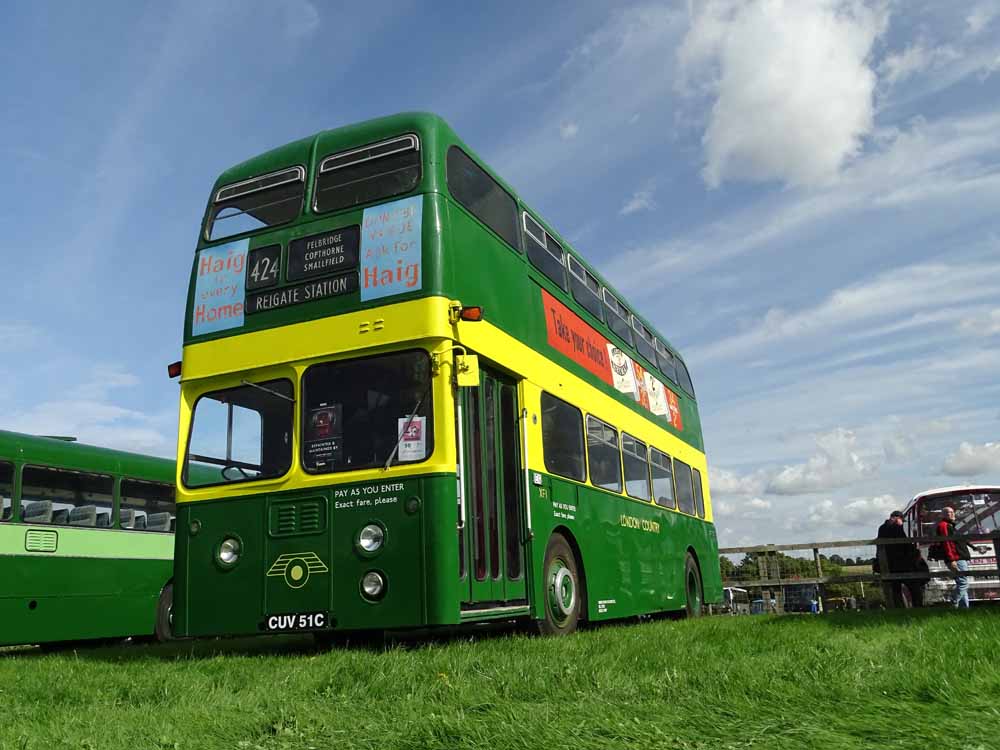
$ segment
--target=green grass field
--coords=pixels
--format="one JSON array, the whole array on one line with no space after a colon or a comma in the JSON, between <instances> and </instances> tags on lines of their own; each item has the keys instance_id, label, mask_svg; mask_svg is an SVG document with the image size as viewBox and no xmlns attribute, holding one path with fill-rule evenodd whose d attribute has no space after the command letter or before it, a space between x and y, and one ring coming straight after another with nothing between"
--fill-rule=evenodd
<instances>
[{"instance_id":1,"label":"green grass field","mask_svg":"<svg viewBox=\"0 0 1000 750\"><path fill-rule=\"evenodd\" d=\"M1000 748L1000 609L963 612L842 613L818 617L725 617L606 626L557 640L506 633L397 642L387 650L316 649L308 637L98 648L45 654L34 648L0 651L0 684L5 718L0 724L0 749L90 748L94 750L161 748L248 750L279 748L673 748Z\"/></svg>"}]
</instances>

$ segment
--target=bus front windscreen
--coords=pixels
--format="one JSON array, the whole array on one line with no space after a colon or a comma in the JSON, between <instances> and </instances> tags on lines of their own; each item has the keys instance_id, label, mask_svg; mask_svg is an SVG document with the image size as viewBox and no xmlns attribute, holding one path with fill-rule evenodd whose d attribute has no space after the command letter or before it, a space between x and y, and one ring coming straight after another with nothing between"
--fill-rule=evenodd
<instances>
[{"instance_id":1,"label":"bus front windscreen","mask_svg":"<svg viewBox=\"0 0 1000 750\"><path fill-rule=\"evenodd\" d=\"M310 367L303 376L303 433L301 453L303 468L310 473L328 473L423 461L431 455L433 444L430 359L425 351L410 351L360 359L322 363Z\"/></svg>"},{"instance_id":2,"label":"bus front windscreen","mask_svg":"<svg viewBox=\"0 0 1000 750\"><path fill-rule=\"evenodd\" d=\"M278 477L284 475L291 467L294 398L292 382L285 378L257 383L251 383L207 393L199 397L193 410L191 431L184 469L185 486L197 487Z\"/></svg>"}]
</instances>

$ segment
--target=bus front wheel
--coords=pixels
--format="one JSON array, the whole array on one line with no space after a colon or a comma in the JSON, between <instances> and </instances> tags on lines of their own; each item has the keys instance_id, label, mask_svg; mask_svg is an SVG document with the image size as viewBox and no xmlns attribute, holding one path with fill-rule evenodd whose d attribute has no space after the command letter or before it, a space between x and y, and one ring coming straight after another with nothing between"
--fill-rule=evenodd
<instances>
[{"instance_id":1,"label":"bus front wheel","mask_svg":"<svg viewBox=\"0 0 1000 750\"><path fill-rule=\"evenodd\" d=\"M172 583L168 583L161 591L157 604L155 630L155 637L158 642L165 642L173 639L172 620L173 588Z\"/></svg>"},{"instance_id":2,"label":"bus front wheel","mask_svg":"<svg viewBox=\"0 0 1000 750\"><path fill-rule=\"evenodd\" d=\"M702 583L699 569L692 554L688 552L686 556L684 574L686 599L685 612L687 617L700 617L703 611L703 598Z\"/></svg>"},{"instance_id":3,"label":"bus front wheel","mask_svg":"<svg viewBox=\"0 0 1000 750\"><path fill-rule=\"evenodd\" d=\"M569 544L561 534L555 533L549 540L544 559L544 618L538 622L539 632L544 635L565 635L574 632L577 628L581 611L583 594L577 561Z\"/></svg>"}]
</instances>

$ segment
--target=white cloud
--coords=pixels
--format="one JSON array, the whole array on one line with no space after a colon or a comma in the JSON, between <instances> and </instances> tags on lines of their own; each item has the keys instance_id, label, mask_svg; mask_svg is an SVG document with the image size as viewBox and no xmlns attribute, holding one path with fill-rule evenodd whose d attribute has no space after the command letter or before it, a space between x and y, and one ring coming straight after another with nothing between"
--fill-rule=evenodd
<instances>
[{"instance_id":1,"label":"white cloud","mask_svg":"<svg viewBox=\"0 0 1000 750\"><path fill-rule=\"evenodd\" d=\"M911 436L898 433L885 439L883 443L883 450L886 460L891 463L900 463L910 458L914 453L914 440Z\"/></svg>"},{"instance_id":2,"label":"white cloud","mask_svg":"<svg viewBox=\"0 0 1000 750\"><path fill-rule=\"evenodd\" d=\"M579 127L577 123L573 122L566 122L559 126L560 137L564 140L569 140L576 137L579 132Z\"/></svg>"},{"instance_id":3,"label":"white cloud","mask_svg":"<svg viewBox=\"0 0 1000 750\"><path fill-rule=\"evenodd\" d=\"M620 211L620 215L629 215L641 211L652 210L656 208L656 203L654 199L654 186L649 184L639 190L638 189Z\"/></svg>"},{"instance_id":4,"label":"white cloud","mask_svg":"<svg viewBox=\"0 0 1000 750\"><path fill-rule=\"evenodd\" d=\"M957 450L945 458L942 468L942 472L950 476L970 477L990 472L1000 472L1000 443L994 442L989 442L980 445L967 442L962 442Z\"/></svg>"},{"instance_id":5,"label":"white cloud","mask_svg":"<svg viewBox=\"0 0 1000 750\"><path fill-rule=\"evenodd\" d=\"M715 97L703 142L707 158L702 176L711 187L731 179L778 180L794 184L821 184L836 177L844 163L859 152L863 138L872 130L876 77L869 60L874 43L885 30L888 16L880 4L874 9L856 0L705 0L695 8L690 29L678 52L682 86L692 82Z\"/></svg>"},{"instance_id":6,"label":"white cloud","mask_svg":"<svg viewBox=\"0 0 1000 750\"><path fill-rule=\"evenodd\" d=\"M975 336L992 336L1000 334L1000 307L992 310L965 317L958 322L958 330L962 333Z\"/></svg>"},{"instance_id":7,"label":"white cloud","mask_svg":"<svg viewBox=\"0 0 1000 750\"><path fill-rule=\"evenodd\" d=\"M315 5L307 0L284 0L283 7L285 19L285 33L290 39L297 40L313 33L320 27L320 15Z\"/></svg>"},{"instance_id":8,"label":"white cloud","mask_svg":"<svg viewBox=\"0 0 1000 750\"><path fill-rule=\"evenodd\" d=\"M831 500L825 500L810 507L808 522L827 529L832 525L839 525L851 528L872 528L887 517L894 510L901 508L895 497L889 493L873 497L849 500L845 502L835 502Z\"/></svg>"},{"instance_id":9,"label":"white cloud","mask_svg":"<svg viewBox=\"0 0 1000 750\"><path fill-rule=\"evenodd\" d=\"M795 495L821 492L849 485L872 476L878 468L858 454L856 435L851 431L840 428L815 438L819 452L804 463L787 466L773 476L767 488L768 492L781 495Z\"/></svg>"},{"instance_id":10,"label":"white cloud","mask_svg":"<svg viewBox=\"0 0 1000 750\"><path fill-rule=\"evenodd\" d=\"M980 3L965 17L968 34L977 35L983 31L1000 13L1000 8L993 2L987 3Z\"/></svg>"},{"instance_id":11,"label":"white cloud","mask_svg":"<svg viewBox=\"0 0 1000 750\"><path fill-rule=\"evenodd\" d=\"M918 42L897 53L888 54L879 65L879 71L885 83L892 86L935 66L939 66L943 63L959 59L961 55L953 48L947 45L928 49L924 44Z\"/></svg>"},{"instance_id":12,"label":"white cloud","mask_svg":"<svg viewBox=\"0 0 1000 750\"><path fill-rule=\"evenodd\" d=\"M709 472L710 487L713 495L755 495L763 492L767 484L767 478L764 472L760 471L747 475L741 476L729 470L710 467Z\"/></svg>"}]
</instances>

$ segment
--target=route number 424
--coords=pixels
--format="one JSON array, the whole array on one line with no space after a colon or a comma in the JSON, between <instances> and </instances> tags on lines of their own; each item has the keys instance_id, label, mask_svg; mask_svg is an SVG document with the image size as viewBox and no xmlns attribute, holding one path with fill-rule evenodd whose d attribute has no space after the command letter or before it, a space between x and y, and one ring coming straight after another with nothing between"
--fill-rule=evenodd
<instances>
[{"instance_id":1,"label":"route number 424","mask_svg":"<svg viewBox=\"0 0 1000 750\"><path fill-rule=\"evenodd\" d=\"M260 255L255 261L250 273L250 276L255 285L262 285L278 280L279 264L278 260L267 255Z\"/></svg>"}]
</instances>

